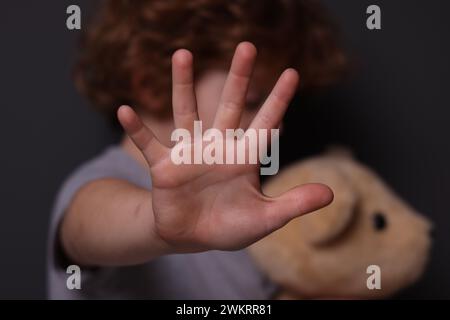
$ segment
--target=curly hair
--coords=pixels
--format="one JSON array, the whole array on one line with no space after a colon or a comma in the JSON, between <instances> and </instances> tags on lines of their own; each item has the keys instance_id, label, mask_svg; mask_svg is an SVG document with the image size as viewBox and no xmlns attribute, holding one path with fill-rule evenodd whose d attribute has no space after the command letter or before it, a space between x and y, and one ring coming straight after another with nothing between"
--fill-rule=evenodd
<instances>
[{"instance_id":1,"label":"curly hair","mask_svg":"<svg viewBox=\"0 0 450 320\"><path fill-rule=\"evenodd\" d=\"M195 72L197 76L207 69L218 64L224 67L228 64L237 43L246 40L254 43L258 49L260 58L270 65L278 64L282 67L294 67L300 71L304 87L317 87L330 84L341 74L346 64L345 55L340 47L335 25L325 10L317 1L311 0L158 0L104 0L95 18L82 36L79 60L75 68L75 83L78 88L92 103L97 110L111 117L122 103L139 107L140 101L133 95L132 80L133 74L139 73L143 82L151 90L152 94L163 102L165 106L170 106L171 78L171 56L176 49L185 48L193 52L195 59Z\"/></svg>"}]
</instances>

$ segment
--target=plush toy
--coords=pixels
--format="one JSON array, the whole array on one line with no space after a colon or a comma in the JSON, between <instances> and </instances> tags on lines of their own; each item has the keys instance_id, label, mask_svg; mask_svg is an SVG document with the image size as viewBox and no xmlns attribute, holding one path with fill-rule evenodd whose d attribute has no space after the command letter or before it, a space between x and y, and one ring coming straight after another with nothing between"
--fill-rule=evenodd
<instances>
[{"instance_id":1,"label":"plush toy","mask_svg":"<svg viewBox=\"0 0 450 320\"><path fill-rule=\"evenodd\" d=\"M282 171L275 177L264 185L263 190L268 195L275 196L297 185L312 182L324 183L331 187L334 193L334 200L330 205L313 213L295 219L279 230L251 246L249 251L261 269L276 283L282 287L279 298L345 298L365 299L370 298L383 298L412 283L421 275L426 264L431 243L429 234L431 227L429 221L404 202L372 171L352 158L347 150L339 149L297 163Z\"/></svg>"}]
</instances>

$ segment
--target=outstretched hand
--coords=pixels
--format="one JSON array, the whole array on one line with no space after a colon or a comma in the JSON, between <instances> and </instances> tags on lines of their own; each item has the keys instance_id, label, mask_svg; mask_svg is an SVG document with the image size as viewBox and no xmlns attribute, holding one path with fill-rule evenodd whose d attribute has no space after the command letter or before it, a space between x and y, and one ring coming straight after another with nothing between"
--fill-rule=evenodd
<instances>
[{"instance_id":1,"label":"outstretched hand","mask_svg":"<svg viewBox=\"0 0 450 320\"><path fill-rule=\"evenodd\" d=\"M319 184L310 184L299 186L275 198L266 197L261 191L259 179L259 165L245 164L224 165L216 164L177 165L172 162L171 149L160 143L150 129L145 126L137 114L128 106L122 106L118 111L118 118L126 132L143 154L149 166L152 180L152 203L154 218L154 232L176 252L195 252L213 249L232 250L244 248L281 227L294 218L328 205L333 200L333 195L329 187ZM256 49L252 44L244 42L237 46L216 114L213 127L222 131L237 128L240 122L241 114L245 107L246 96L256 55ZM194 121L199 120L194 90L193 69L193 57L189 51L181 49L174 54L172 61L173 95L173 113L176 128L183 128L192 132ZM272 129L278 127L295 92L299 81L299 76L295 70L287 69L280 76L272 91L251 123L249 129Z\"/></svg>"}]
</instances>

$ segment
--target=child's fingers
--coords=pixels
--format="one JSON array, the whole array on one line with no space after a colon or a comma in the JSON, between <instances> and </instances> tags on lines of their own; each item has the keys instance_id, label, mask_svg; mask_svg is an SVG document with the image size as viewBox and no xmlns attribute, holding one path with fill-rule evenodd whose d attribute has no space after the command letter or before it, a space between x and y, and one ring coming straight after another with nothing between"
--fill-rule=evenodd
<instances>
[{"instance_id":1,"label":"child's fingers","mask_svg":"<svg viewBox=\"0 0 450 320\"><path fill-rule=\"evenodd\" d=\"M319 209L331 203L333 199L333 193L328 186L321 184L306 184L304 185L295 187L278 197L271 199L273 200L265 212L266 216L265 216L270 232L277 230L286 224L291 220L302 215Z\"/></svg>"},{"instance_id":2,"label":"child's fingers","mask_svg":"<svg viewBox=\"0 0 450 320\"><path fill-rule=\"evenodd\" d=\"M164 155L167 151L165 147L159 142L150 129L143 124L141 120L138 116L133 109L128 106L121 106L118 110L117 114L120 123L125 131L135 144L143 153L150 165L154 163Z\"/></svg>"},{"instance_id":3,"label":"child's fingers","mask_svg":"<svg viewBox=\"0 0 450 320\"><path fill-rule=\"evenodd\" d=\"M296 70L292 69L287 69L282 73L269 96L253 120L249 128L258 129L273 129L279 126L290 102L296 92L299 81L299 76Z\"/></svg>"},{"instance_id":4,"label":"child's fingers","mask_svg":"<svg viewBox=\"0 0 450 320\"><path fill-rule=\"evenodd\" d=\"M248 42L242 42L237 46L227 78L224 87L218 109L216 115L213 127L223 130L226 129L233 129L238 127L240 122L241 114L245 106L247 92L257 53L255 46Z\"/></svg>"},{"instance_id":5,"label":"child's fingers","mask_svg":"<svg viewBox=\"0 0 450 320\"><path fill-rule=\"evenodd\" d=\"M174 121L176 128L183 128L188 129L192 134L193 130L194 121L199 119L198 118L196 107L196 100L194 90L193 61L192 55L188 50L180 49L173 54L172 61L172 78L173 92L172 97Z\"/></svg>"}]
</instances>

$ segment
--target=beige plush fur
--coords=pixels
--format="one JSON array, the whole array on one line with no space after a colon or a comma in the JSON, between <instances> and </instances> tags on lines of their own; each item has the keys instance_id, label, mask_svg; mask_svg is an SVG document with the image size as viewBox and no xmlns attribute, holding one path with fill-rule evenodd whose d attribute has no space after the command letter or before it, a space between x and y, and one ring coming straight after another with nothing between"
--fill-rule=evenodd
<instances>
[{"instance_id":1,"label":"beige plush fur","mask_svg":"<svg viewBox=\"0 0 450 320\"><path fill-rule=\"evenodd\" d=\"M431 243L429 235L431 227L430 223L402 200L371 170L354 160L348 152L334 151L293 165L281 172L264 186L264 193L275 196L297 185L312 182L325 183L331 187L335 195L333 203L327 207L294 220L281 229L253 245L249 249L256 262L269 277L283 288L281 295L284 298L380 298L385 297L414 282L422 273L426 264ZM378 265L381 269L381 289L368 290L366 282L369 275L366 271L369 265ZM386 226L381 230L376 229L375 214L383 216Z\"/></svg>"}]
</instances>

